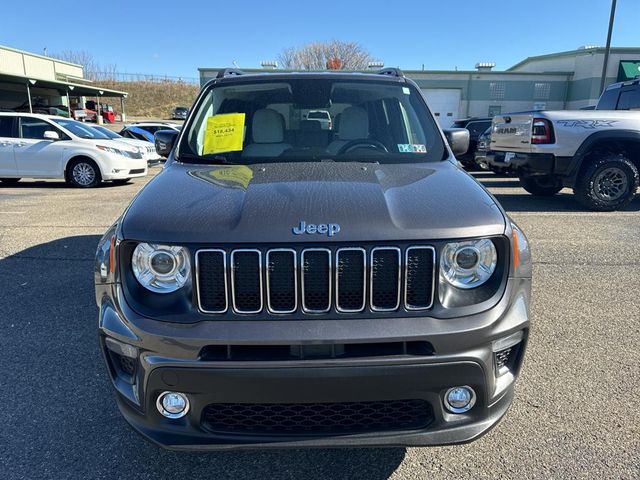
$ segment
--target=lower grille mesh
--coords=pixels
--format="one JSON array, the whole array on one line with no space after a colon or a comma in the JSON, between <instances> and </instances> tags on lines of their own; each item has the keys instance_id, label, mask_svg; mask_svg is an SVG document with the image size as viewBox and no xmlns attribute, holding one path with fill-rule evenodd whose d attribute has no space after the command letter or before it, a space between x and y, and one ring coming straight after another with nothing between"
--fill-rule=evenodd
<instances>
[{"instance_id":1,"label":"lower grille mesh","mask_svg":"<svg viewBox=\"0 0 640 480\"><path fill-rule=\"evenodd\" d=\"M427 401L414 399L409 400L347 402L341 403L243 404L236 403L210 404L203 411L202 423L205 428L212 431L223 433L278 435L327 435L379 431L407 430L424 428L430 424L433 418L432 409Z\"/></svg>"}]
</instances>

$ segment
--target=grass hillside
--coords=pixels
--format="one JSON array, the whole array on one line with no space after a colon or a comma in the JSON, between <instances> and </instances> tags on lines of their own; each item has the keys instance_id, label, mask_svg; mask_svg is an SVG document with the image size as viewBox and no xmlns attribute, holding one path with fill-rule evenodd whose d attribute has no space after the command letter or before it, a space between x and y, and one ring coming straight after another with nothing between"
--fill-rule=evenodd
<instances>
[{"instance_id":1,"label":"grass hillside","mask_svg":"<svg viewBox=\"0 0 640 480\"><path fill-rule=\"evenodd\" d=\"M177 106L185 106L190 108L199 90L199 86L182 82L168 81L117 81L101 80L99 84L107 88L128 92L128 96L125 100L125 113L129 116L161 118L168 118L171 110ZM104 99L108 103L113 104L115 110L119 113L120 109L119 99Z\"/></svg>"}]
</instances>

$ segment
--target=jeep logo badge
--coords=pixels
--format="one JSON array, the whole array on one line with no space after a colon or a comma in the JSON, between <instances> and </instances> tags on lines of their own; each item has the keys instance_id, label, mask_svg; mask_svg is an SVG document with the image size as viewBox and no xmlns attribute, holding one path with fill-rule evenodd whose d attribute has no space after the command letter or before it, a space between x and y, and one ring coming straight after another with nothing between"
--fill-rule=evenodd
<instances>
[{"instance_id":1,"label":"jeep logo badge","mask_svg":"<svg viewBox=\"0 0 640 480\"><path fill-rule=\"evenodd\" d=\"M340 232L340 225L332 223L326 224L308 224L307 225L305 221L301 221L298 227L293 227L292 231L295 235L310 234L316 234L327 235L331 237Z\"/></svg>"}]
</instances>

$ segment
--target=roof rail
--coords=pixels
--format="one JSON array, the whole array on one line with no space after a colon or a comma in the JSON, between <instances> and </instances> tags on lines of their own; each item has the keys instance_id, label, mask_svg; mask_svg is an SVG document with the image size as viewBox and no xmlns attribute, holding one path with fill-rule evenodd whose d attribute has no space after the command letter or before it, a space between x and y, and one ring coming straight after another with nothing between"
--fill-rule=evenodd
<instances>
[{"instance_id":1,"label":"roof rail","mask_svg":"<svg viewBox=\"0 0 640 480\"><path fill-rule=\"evenodd\" d=\"M244 74L246 73L239 69L233 68L226 68L219 71L216 77L217 78L223 78L229 76L233 76L246 75Z\"/></svg>"},{"instance_id":2,"label":"roof rail","mask_svg":"<svg viewBox=\"0 0 640 480\"><path fill-rule=\"evenodd\" d=\"M391 67L386 67L377 72L377 74L384 75L394 76L399 77L403 77L405 76L403 72L399 68Z\"/></svg>"}]
</instances>

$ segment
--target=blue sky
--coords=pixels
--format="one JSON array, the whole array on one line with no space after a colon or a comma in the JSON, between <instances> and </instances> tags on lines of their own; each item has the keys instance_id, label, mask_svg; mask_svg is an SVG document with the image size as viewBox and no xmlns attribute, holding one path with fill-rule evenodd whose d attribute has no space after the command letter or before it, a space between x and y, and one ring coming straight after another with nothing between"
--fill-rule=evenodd
<instances>
[{"instance_id":1,"label":"blue sky","mask_svg":"<svg viewBox=\"0 0 640 480\"><path fill-rule=\"evenodd\" d=\"M531 2L495 0L350 1L346 0L298 1L266 0L257 1L181 0L82 2L53 2L49 0L30 0L26 2L12 2L11 8L3 8L0 23L0 44L39 53L46 47L49 53L71 50L86 50L101 64L115 64L121 72L197 77L197 67L231 66L234 61L241 67L258 67L261 60L275 59L282 48L301 45L307 42L335 39L359 42L387 65L410 69L454 69L472 69L477 61L494 61L500 71L529 56L574 49L584 44L605 45L610 0L536 0ZM640 0L619 0L612 44L616 46L640 46Z\"/></svg>"}]
</instances>

